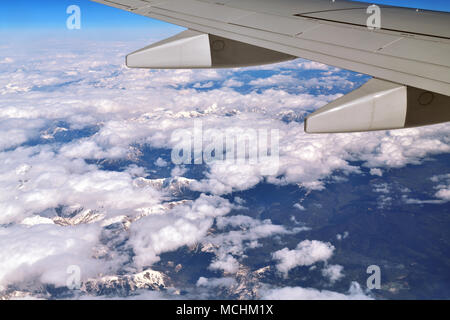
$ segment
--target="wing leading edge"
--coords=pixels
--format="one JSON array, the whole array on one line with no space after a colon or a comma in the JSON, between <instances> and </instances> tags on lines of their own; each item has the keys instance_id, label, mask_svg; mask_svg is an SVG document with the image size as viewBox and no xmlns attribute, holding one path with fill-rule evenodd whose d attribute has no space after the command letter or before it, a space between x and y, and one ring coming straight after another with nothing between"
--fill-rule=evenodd
<instances>
[{"instance_id":1,"label":"wing leading edge","mask_svg":"<svg viewBox=\"0 0 450 320\"><path fill-rule=\"evenodd\" d=\"M310 116L305 123L305 130L312 133L365 131L391 129L418 126L450 121L450 13L424 11L385 6L381 7L382 28L377 30L369 30L365 24L368 16L366 10L369 4L347 1L309 0L223 0L219 2L211 0L93 0L100 3L179 25L191 29L175 37L139 50L127 57L127 65L131 67L156 68L213 68L257 65L282 61L299 57L370 75L375 78L359 89L335 101ZM347 117L348 110L358 110L359 117Z\"/></svg>"}]
</instances>

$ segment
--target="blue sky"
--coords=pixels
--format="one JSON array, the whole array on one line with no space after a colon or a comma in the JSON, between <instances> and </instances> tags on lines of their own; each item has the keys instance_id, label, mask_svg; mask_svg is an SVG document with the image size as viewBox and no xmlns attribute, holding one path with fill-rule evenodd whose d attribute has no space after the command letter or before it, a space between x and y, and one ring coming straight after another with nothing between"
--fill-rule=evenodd
<instances>
[{"instance_id":1,"label":"blue sky","mask_svg":"<svg viewBox=\"0 0 450 320\"><path fill-rule=\"evenodd\" d=\"M165 23L130 13L86 0L43 0L39 1L21 0L2 2L0 16L0 26L3 28L20 30L35 29L65 29L67 17L66 10L70 5L77 5L81 7L83 29L107 28L112 24L119 27L118 23L120 22L120 27L132 28L154 26L168 26Z\"/></svg>"},{"instance_id":2,"label":"blue sky","mask_svg":"<svg viewBox=\"0 0 450 320\"><path fill-rule=\"evenodd\" d=\"M66 8L70 5L74 4L80 6L82 10L82 15L83 29L111 28L111 23L117 27L130 29L146 27L161 28L169 27L167 24L151 19L139 16L120 10L102 5L86 0L42 0L38 1L24 0L16 0L14 1L2 1L0 16L0 27L3 31L12 29L18 31L23 30L38 29L63 30L67 19ZM435 0L431 1L419 0L375 0L374 3L413 7L418 8L445 11L450 11L450 1L446 0Z\"/></svg>"}]
</instances>

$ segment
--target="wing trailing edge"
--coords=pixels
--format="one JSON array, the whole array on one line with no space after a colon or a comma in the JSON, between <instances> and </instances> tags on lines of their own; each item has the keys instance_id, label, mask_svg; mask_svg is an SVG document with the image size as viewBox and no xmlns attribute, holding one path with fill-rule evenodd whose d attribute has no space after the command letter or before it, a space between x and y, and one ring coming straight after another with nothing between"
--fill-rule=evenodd
<instances>
[{"instance_id":1,"label":"wing trailing edge","mask_svg":"<svg viewBox=\"0 0 450 320\"><path fill-rule=\"evenodd\" d=\"M306 131L312 133L346 132L397 129L440 123L450 121L450 32L450 13L417 10L386 6L382 6L382 24L380 30L370 30L366 24L368 3L348 1L288 0L227 0L223 1L207 0L92 0L97 2L141 15L179 25L191 29L176 36L130 54L127 58L127 66L135 68L173 69L245 67L285 61L298 57L369 75L373 77L367 84L319 110L308 117L305 123Z\"/></svg>"}]
</instances>

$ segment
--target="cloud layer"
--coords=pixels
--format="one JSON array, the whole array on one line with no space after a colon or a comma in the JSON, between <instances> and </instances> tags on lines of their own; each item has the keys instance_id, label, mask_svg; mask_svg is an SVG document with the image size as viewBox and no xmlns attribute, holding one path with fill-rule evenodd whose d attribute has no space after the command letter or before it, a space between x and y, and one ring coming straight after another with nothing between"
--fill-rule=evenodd
<instances>
[{"instance_id":1,"label":"cloud layer","mask_svg":"<svg viewBox=\"0 0 450 320\"><path fill-rule=\"evenodd\" d=\"M203 253L212 255L207 268L219 278L201 277L193 286L195 290L237 285L234 280L245 267L244 262L247 252L263 245L261 240L298 234L308 229L283 226L272 221L244 215L245 201L228 199L233 192L249 190L262 183L280 186L296 185L305 190L324 190L336 176L362 175L369 171L372 176L382 177L385 170L423 162L430 156L450 152L450 126L446 124L400 131L312 136L304 134L302 122L306 115L363 83L364 77L319 64L300 60L278 65L240 70L193 70L164 71L130 70L123 66L123 55L139 44L126 42L82 43L82 47L59 40L36 54L16 49L24 44L11 44L3 49L6 56L0 59L0 286L3 291L19 288L32 291L44 285L65 286L67 266L78 265L83 271L82 280L129 272L140 272L157 264L164 253L200 245ZM273 174L262 174L258 164L237 165L234 161L216 162L204 165L197 176L192 176L192 168L174 167L167 156L175 145L171 135L176 129L192 130L194 119L201 121L205 130L231 128L276 129L280 132L279 171ZM267 264L276 263L276 269L285 277L292 268L326 262L333 254L334 244L305 239L292 250L280 243L277 249L267 255ZM263 298L367 298L356 283L347 294L299 287L265 288L258 295ZM430 177L435 184L433 200L445 202L450 200L448 175ZM341 266L325 264L322 276L331 283L344 277ZM157 153L155 158L146 162L145 148ZM187 179L172 180L176 176Z\"/></svg>"}]
</instances>

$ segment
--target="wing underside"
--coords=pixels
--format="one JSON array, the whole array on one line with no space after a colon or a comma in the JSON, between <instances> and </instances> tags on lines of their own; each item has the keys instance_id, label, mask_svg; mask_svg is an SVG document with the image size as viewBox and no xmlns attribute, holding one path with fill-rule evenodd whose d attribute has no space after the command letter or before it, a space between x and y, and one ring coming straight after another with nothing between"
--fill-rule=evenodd
<instances>
[{"instance_id":1,"label":"wing underside","mask_svg":"<svg viewBox=\"0 0 450 320\"><path fill-rule=\"evenodd\" d=\"M381 29L370 30L367 26L369 4L359 2L318 0L138 0L94 0L97 2L185 27L191 30L166 41L150 46L128 56L127 63L130 67L159 68L214 68L253 65L283 61L299 57L370 75L376 79L358 90L350 97L333 103L331 107L311 116L305 124L308 132L331 132L375 130L431 124L450 120L450 13L381 6ZM355 108L366 111L354 126L343 123L345 117L337 110L348 110ZM395 101L402 106L398 112L375 119L374 114L387 112L382 106L388 101ZM417 115L429 114L422 109L432 110L433 116L423 117ZM397 92L397 96L385 93L391 89ZM397 121L382 120L397 117Z\"/></svg>"}]
</instances>

